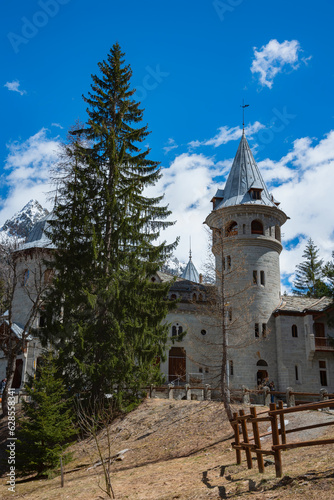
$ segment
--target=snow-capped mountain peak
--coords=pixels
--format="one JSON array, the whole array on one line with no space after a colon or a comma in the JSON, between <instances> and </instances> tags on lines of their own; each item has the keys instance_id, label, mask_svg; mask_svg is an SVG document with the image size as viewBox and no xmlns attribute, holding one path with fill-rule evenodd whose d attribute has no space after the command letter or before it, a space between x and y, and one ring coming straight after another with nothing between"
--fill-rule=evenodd
<instances>
[{"instance_id":1,"label":"snow-capped mountain peak","mask_svg":"<svg viewBox=\"0 0 334 500\"><path fill-rule=\"evenodd\" d=\"M37 200L30 200L21 210L8 219L0 229L0 243L5 244L24 242L32 228L37 222L49 213L47 209L43 208Z\"/></svg>"}]
</instances>

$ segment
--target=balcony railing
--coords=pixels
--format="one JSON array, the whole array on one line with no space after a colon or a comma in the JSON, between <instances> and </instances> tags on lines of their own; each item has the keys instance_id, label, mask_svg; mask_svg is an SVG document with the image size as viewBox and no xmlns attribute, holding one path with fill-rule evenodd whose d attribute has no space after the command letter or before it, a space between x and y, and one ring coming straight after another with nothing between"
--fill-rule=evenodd
<instances>
[{"instance_id":1,"label":"balcony railing","mask_svg":"<svg viewBox=\"0 0 334 500\"><path fill-rule=\"evenodd\" d=\"M315 349L318 350L324 350L328 351L329 350L333 350L334 352L334 338L322 337L315 337Z\"/></svg>"}]
</instances>

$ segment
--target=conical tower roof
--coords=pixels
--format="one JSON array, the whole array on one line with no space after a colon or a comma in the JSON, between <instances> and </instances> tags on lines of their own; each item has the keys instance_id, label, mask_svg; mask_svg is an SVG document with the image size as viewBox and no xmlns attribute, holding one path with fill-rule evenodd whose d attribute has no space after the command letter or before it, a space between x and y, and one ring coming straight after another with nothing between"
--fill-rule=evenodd
<instances>
[{"instance_id":1,"label":"conical tower roof","mask_svg":"<svg viewBox=\"0 0 334 500\"><path fill-rule=\"evenodd\" d=\"M275 201L273 197L269 192L254 158L244 133L243 131L240 143L229 174L224 190L218 190L214 198L218 203L215 204L215 209L230 206L245 204L257 204L269 206L277 206L279 203Z\"/></svg>"},{"instance_id":2,"label":"conical tower roof","mask_svg":"<svg viewBox=\"0 0 334 500\"><path fill-rule=\"evenodd\" d=\"M184 271L181 276L181 278L197 283L199 283L199 274L195 266L192 261L191 253L190 251L189 259L188 263Z\"/></svg>"}]
</instances>

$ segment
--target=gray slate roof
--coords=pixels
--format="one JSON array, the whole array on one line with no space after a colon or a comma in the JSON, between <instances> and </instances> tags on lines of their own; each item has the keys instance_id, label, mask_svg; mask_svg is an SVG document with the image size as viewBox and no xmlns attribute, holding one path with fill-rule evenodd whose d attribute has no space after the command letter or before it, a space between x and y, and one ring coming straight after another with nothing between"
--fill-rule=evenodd
<instances>
[{"instance_id":1,"label":"gray slate roof","mask_svg":"<svg viewBox=\"0 0 334 500\"><path fill-rule=\"evenodd\" d=\"M188 263L183 273L182 272L181 278L197 283L199 283L199 274L195 266L192 261L191 254L190 254Z\"/></svg>"},{"instance_id":2,"label":"gray slate roof","mask_svg":"<svg viewBox=\"0 0 334 500\"><path fill-rule=\"evenodd\" d=\"M226 185L224 190L219 189L214 197L217 201L214 208L216 209L224 207L245 204L257 204L269 206L278 206L273 197L269 192L263 179L252 153L244 133L243 134L227 180ZM261 200L253 200L249 191L251 188L261 190Z\"/></svg>"},{"instance_id":3,"label":"gray slate roof","mask_svg":"<svg viewBox=\"0 0 334 500\"><path fill-rule=\"evenodd\" d=\"M319 299L312 298L300 296L283 296L281 302L280 306L276 309L275 313L277 314L284 313L288 314L289 312L296 313L306 313L321 312L326 310L329 306L333 305L333 300L328 297L323 297Z\"/></svg>"}]
</instances>

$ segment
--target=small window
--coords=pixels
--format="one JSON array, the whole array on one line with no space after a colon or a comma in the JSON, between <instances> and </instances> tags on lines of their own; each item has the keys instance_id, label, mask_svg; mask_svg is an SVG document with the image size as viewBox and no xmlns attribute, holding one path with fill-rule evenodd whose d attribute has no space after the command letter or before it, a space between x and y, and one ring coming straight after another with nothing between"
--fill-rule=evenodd
<instances>
[{"instance_id":1,"label":"small window","mask_svg":"<svg viewBox=\"0 0 334 500\"><path fill-rule=\"evenodd\" d=\"M319 361L320 377L320 383L322 386L326 386L328 385L327 378L327 374L326 361Z\"/></svg>"},{"instance_id":2,"label":"small window","mask_svg":"<svg viewBox=\"0 0 334 500\"><path fill-rule=\"evenodd\" d=\"M197 295L194 293L192 296L192 301L195 302L196 302L197 299Z\"/></svg>"},{"instance_id":3,"label":"small window","mask_svg":"<svg viewBox=\"0 0 334 500\"><path fill-rule=\"evenodd\" d=\"M265 286L265 273L264 271L260 271L260 281L262 286Z\"/></svg>"},{"instance_id":4,"label":"small window","mask_svg":"<svg viewBox=\"0 0 334 500\"><path fill-rule=\"evenodd\" d=\"M259 338L259 324L257 323L255 323L255 338Z\"/></svg>"},{"instance_id":5,"label":"small window","mask_svg":"<svg viewBox=\"0 0 334 500\"><path fill-rule=\"evenodd\" d=\"M243 234L246 234L246 224L243 224Z\"/></svg>"},{"instance_id":6,"label":"small window","mask_svg":"<svg viewBox=\"0 0 334 500\"><path fill-rule=\"evenodd\" d=\"M44 328L46 325L46 316L44 312L41 312L39 318L39 328Z\"/></svg>"},{"instance_id":7,"label":"small window","mask_svg":"<svg viewBox=\"0 0 334 500\"><path fill-rule=\"evenodd\" d=\"M298 365L295 365L295 380L298 381L299 381L299 372Z\"/></svg>"},{"instance_id":8,"label":"small window","mask_svg":"<svg viewBox=\"0 0 334 500\"><path fill-rule=\"evenodd\" d=\"M232 321L232 308L230 307L228 311L228 318L231 323Z\"/></svg>"},{"instance_id":9,"label":"small window","mask_svg":"<svg viewBox=\"0 0 334 500\"><path fill-rule=\"evenodd\" d=\"M298 334L297 325L293 324L295 325L292 325L292 337L297 338L298 336Z\"/></svg>"},{"instance_id":10,"label":"small window","mask_svg":"<svg viewBox=\"0 0 334 500\"><path fill-rule=\"evenodd\" d=\"M228 237L233 236L238 234L238 226L237 222L233 221L229 223L226 228L225 235Z\"/></svg>"},{"instance_id":11,"label":"small window","mask_svg":"<svg viewBox=\"0 0 334 500\"><path fill-rule=\"evenodd\" d=\"M172 299L170 300L176 300L177 298L176 294L171 294L170 298Z\"/></svg>"},{"instance_id":12,"label":"small window","mask_svg":"<svg viewBox=\"0 0 334 500\"><path fill-rule=\"evenodd\" d=\"M257 284L258 283L258 279L257 272L256 270L253 270L253 284Z\"/></svg>"},{"instance_id":13,"label":"small window","mask_svg":"<svg viewBox=\"0 0 334 500\"><path fill-rule=\"evenodd\" d=\"M267 334L267 327L266 323L263 323L262 326L262 337L265 338L266 338Z\"/></svg>"},{"instance_id":14,"label":"small window","mask_svg":"<svg viewBox=\"0 0 334 500\"><path fill-rule=\"evenodd\" d=\"M261 200L261 190L259 189L251 189L250 192L251 198L254 200Z\"/></svg>"},{"instance_id":15,"label":"small window","mask_svg":"<svg viewBox=\"0 0 334 500\"><path fill-rule=\"evenodd\" d=\"M151 279L151 282L155 282L156 280L155 276L154 278L153 276Z\"/></svg>"},{"instance_id":16,"label":"small window","mask_svg":"<svg viewBox=\"0 0 334 500\"><path fill-rule=\"evenodd\" d=\"M203 300L203 295L200 293L198 297L198 301L202 302Z\"/></svg>"},{"instance_id":17,"label":"small window","mask_svg":"<svg viewBox=\"0 0 334 500\"><path fill-rule=\"evenodd\" d=\"M234 375L234 371L233 360L230 360L229 363L229 375L232 376Z\"/></svg>"},{"instance_id":18,"label":"small window","mask_svg":"<svg viewBox=\"0 0 334 500\"><path fill-rule=\"evenodd\" d=\"M252 234L256 234L263 235L263 224L260 222L262 221L254 220L251 224L251 232Z\"/></svg>"},{"instance_id":19,"label":"small window","mask_svg":"<svg viewBox=\"0 0 334 500\"><path fill-rule=\"evenodd\" d=\"M205 336L207 332L205 331L207 330L203 329L202 328L201 333L204 337Z\"/></svg>"},{"instance_id":20,"label":"small window","mask_svg":"<svg viewBox=\"0 0 334 500\"><path fill-rule=\"evenodd\" d=\"M53 269L46 269L44 273L44 284L49 284L51 283L53 279L54 273Z\"/></svg>"},{"instance_id":21,"label":"small window","mask_svg":"<svg viewBox=\"0 0 334 500\"><path fill-rule=\"evenodd\" d=\"M25 286L26 285L29 278L29 269L25 269L22 276L22 286Z\"/></svg>"},{"instance_id":22,"label":"small window","mask_svg":"<svg viewBox=\"0 0 334 500\"><path fill-rule=\"evenodd\" d=\"M203 369L201 366L199 369L199 373L203 373Z\"/></svg>"},{"instance_id":23,"label":"small window","mask_svg":"<svg viewBox=\"0 0 334 500\"><path fill-rule=\"evenodd\" d=\"M231 269L231 256L227 256L227 269Z\"/></svg>"},{"instance_id":24,"label":"small window","mask_svg":"<svg viewBox=\"0 0 334 500\"><path fill-rule=\"evenodd\" d=\"M176 326L172 326L172 336L177 336L177 330Z\"/></svg>"}]
</instances>

